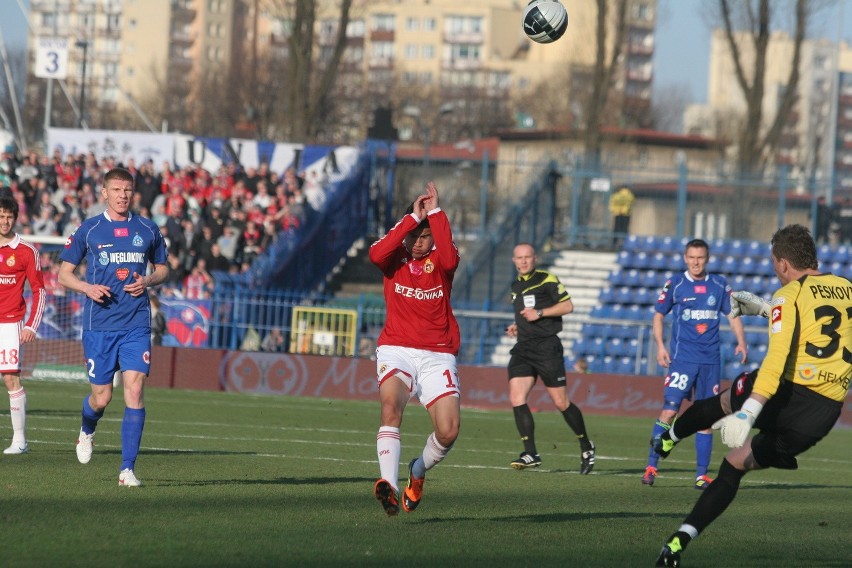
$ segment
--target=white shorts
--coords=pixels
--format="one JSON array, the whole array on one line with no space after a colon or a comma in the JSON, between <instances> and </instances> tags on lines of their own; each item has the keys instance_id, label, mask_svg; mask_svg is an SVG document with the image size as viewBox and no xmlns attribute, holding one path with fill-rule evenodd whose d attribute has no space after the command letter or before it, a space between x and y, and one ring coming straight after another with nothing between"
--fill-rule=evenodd
<instances>
[{"instance_id":1,"label":"white shorts","mask_svg":"<svg viewBox=\"0 0 852 568\"><path fill-rule=\"evenodd\" d=\"M22 354L20 348L20 338L23 327L23 321L11 323L0 323L0 373L11 374L19 373L21 370L21 362Z\"/></svg>"},{"instance_id":2,"label":"white shorts","mask_svg":"<svg viewBox=\"0 0 852 568\"><path fill-rule=\"evenodd\" d=\"M405 382L412 397L417 397L422 405L427 408L439 399L448 396L460 397L460 387L455 356L451 354L404 347L383 345L377 348L377 375L379 387L388 377L397 376Z\"/></svg>"}]
</instances>

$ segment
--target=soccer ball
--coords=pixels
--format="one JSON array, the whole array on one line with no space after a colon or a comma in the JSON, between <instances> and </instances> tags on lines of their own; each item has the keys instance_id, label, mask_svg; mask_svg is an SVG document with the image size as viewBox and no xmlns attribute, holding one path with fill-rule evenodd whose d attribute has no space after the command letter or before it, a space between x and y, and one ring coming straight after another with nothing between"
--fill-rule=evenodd
<instances>
[{"instance_id":1,"label":"soccer ball","mask_svg":"<svg viewBox=\"0 0 852 568\"><path fill-rule=\"evenodd\" d=\"M538 43L550 43L559 39L567 29L568 17L565 7L557 0L532 0L525 9L523 20L523 28L526 35L532 40Z\"/></svg>"}]
</instances>

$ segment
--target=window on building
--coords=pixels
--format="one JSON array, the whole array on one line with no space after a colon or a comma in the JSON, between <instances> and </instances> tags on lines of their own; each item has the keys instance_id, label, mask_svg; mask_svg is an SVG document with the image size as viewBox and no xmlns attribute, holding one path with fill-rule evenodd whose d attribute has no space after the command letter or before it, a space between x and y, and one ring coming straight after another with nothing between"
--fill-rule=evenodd
<instances>
[{"instance_id":1,"label":"window on building","mask_svg":"<svg viewBox=\"0 0 852 568\"><path fill-rule=\"evenodd\" d=\"M364 37L365 33L365 24L364 20L359 19L350 21L347 26L347 37Z\"/></svg>"},{"instance_id":2,"label":"window on building","mask_svg":"<svg viewBox=\"0 0 852 568\"><path fill-rule=\"evenodd\" d=\"M424 18L423 23L423 31L435 31L437 27L437 23L435 18Z\"/></svg>"},{"instance_id":3,"label":"window on building","mask_svg":"<svg viewBox=\"0 0 852 568\"><path fill-rule=\"evenodd\" d=\"M377 31L395 31L395 16L392 14L375 14L372 18L372 30Z\"/></svg>"},{"instance_id":4,"label":"window on building","mask_svg":"<svg viewBox=\"0 0 852 568\"><path fill-rule=\"evenodd\" d=\"M416 59L418 55L418 46L414 44L407 44L404 51L405 55L405 58L410 59Z\"/></svg>"},{"instance_id":5,"label":"window on building","mask_svg":"<svg viewBox=\"0 0 852 568\"><path fill-rule=\"evenodd\" d=\"M423 59L434 59L435 55L435 45L428 44L421 47L421 54Z\"/></svg>"},{"instance_id":6,"label":"window on building","mask_svg":"<svg viewBox=\"0 0 852 568\"><path fill-rule=\"evenodd\" d=\"M224 8L224 0L208 0L208 11L215 13L222 13Z\"/></svg>"},{"instance_id":7,"label":"window on building","mask_svg":"<svg viewBox=\"0 0 852 568\"><path fill-rule=\"evenodd\" d=\"M118 74L118 63L105 63L103 65L104 75L109 78L116 77Z\"/></svg>"},{"instance_id":8,"label":"window on building","mask_svg":"<svg viewBox=\"0 0 852 568\"><path fill-rule=\"evenodd\" d=\"M121 27L121 14L108 14L107 19L107 29L114 31L119 31Z\"/></svg>"},{"instance_id":9,"label":"window on building","mask_svg":"<svg viewBox=\"0 0 852 568\"><path fill-rule=\"evenodd\" d=\"M420 22L418 18L412 17L406 17L406 30L411 31L415 31L419 30L420 26Z\"/></svg>"},{"instance_id":10,"label":"window on building","mask_svg":"<svg viewBox=\"0 0 852 568\"><path fill-rule=\"evenodd\" d=\"M394 42L371 42L371 56L374 58L392 58L394 54Z\"/></svg>"},{"instance_id":11,"label":"window on building","mask_svg":"<svg viewBox=\"0 0 852 568\"><path fill-rule=\"evenodd\" d=\"M483 28L483 18L476 16L447 16L445 22L445 30L452 34L481 33Z\"/></svg>"},{"instance_id":12,"label":"window on building","mask_svg":"<svg viewBox=\"0 0 852 568\"><path fill-rule=\"evenodd\" d=\"M420 84L421 83L425 85L428 85L432 83L432 73L427 71L423 72L420 72L419 77Z\"/></svg>"},{"instance_id":13,"label":"window on building","mask_svg":"<svg viewBox=\"0 0 852 568\"><path fill-rule=\"evenodd\" d=\"M474 44L452 44L444 47L448 52L448 59L453 60L463 60L468 61L480 59L480 45Z\"/></svg>"}]
</instances>

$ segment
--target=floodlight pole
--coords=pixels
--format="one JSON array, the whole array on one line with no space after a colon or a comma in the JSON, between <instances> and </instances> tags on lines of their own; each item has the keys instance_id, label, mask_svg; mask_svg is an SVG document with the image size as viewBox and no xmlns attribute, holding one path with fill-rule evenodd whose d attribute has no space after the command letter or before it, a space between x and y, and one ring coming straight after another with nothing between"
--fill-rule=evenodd
<instances>
[{"instance_id":1,"label":"floodlight pole","mask_svg":"<svg viewBox=\"0 0 852 568\"><path fill-rule=\"evenodd\" d=\"M75 44L75 46L83 50L82 72L80 94L80 107L78 117L78 122L77 124L78 128L82 128L84 122L85 106L86 71L87 61L87 53L89 42L85 40L78 40Z\"/></svg>"}]
</instances>

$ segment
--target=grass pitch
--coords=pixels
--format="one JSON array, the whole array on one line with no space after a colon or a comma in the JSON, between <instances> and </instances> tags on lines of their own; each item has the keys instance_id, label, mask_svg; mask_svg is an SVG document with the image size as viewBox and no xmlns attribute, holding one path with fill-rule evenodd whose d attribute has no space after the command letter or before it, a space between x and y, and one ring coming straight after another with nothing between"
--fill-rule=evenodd
<instances>
[{"instance_id":1,"label":"grass pitch","mask_svg":"<svg viewBox=\"0 0 852 568\"><path fill-rule=\"evenodd\" d=\"M416 512L388 519L371 494L378 471L375 449L378 403L151 389L146 391L147 421L136 472L145 485L140 488L119 488L121 389L99 425L92 462L79 465L74 449L86 385L27 381L29 455L0 457L2 540L0 566L165 567L316 566L560 566L651 567L665 538L678 527L695 502L693 442L682 443L662 465L655 487L640 485L654 415L642 420L586 415L587 428L599 451L593 475L579 476L579 450L560 415L549 409L535 415L542 468L518 472L507 465L522 450L510 411L463 410L461 435L449 458L428 474L423 501ZM738 499L683 555L686 567L751 566L852 566L852 450L852 430L835 430L818 446L801 457L798 472L764 471L746 475ZM430 429L426 410L410 404L403 425L402 484L409 460L420 452ZM0 414L0 431L8 442L11 431L7 412ZM724 451L717 437L711 474L717 470Z\"/></svg>"}]
</instances>

